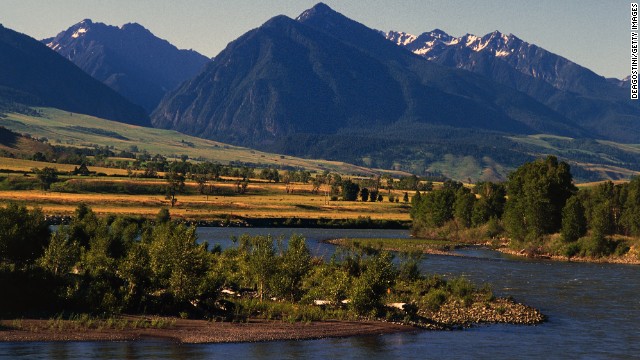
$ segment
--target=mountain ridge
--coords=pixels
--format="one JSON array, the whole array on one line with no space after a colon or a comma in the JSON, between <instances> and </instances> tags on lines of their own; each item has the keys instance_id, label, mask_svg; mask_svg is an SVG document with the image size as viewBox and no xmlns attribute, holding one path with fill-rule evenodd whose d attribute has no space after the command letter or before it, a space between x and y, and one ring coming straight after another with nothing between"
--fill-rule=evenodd
<instances>
[{"instance_id":1,"label":"mountain ridge","mask_svg":"<svg viewBox=\"0 0 640 360\"><path fill-rule=\"evenodd\" d=\"M196 75L210 59L192 50L181 50L165 40L157 37L149 30L137 23L127 23L120 26L113 26L98 22L94 22L90 19L85 19L52 37L40 41L45 44L98 80L104 83L131 101L144 107L147 113L151 113L166 92L173 89L186 80Z\"/></svg>"},{"instance_id":2,"label":"mountain ridge","mask_svg":"<svg viewBox=\"0 0 640 360\"><path fill-rule=\"evenodd\" d=\"M459 37L454 37L441 30L437 29L417 36L403 32L391 31L386 33L386 38L392 42L431 61L448 67L464 69L483 76L527 94L590 131L597 137L619 141L634 143L640 142L640 104L632 102L628 99L628 84L623 80L605 78L561 56L529 43L512 34L507 35L497 31L481 36L469 34Z\"/></svg>"},{"instance_id":3,"label":"mountain ridge","mask_svg":"<svg viewBox=\"0 0 640 360\"><path fill-rule=\"evenodd\" d=\"M9 104L8 110L16 109L15 103L30 106L50 106L72 112L98 116L108 119L144 126L150 126L149 119L142 108L129 102L123 97L90 76L35 39L7 28L0 25L0 103Z\"/></svg>"},{"instance_id":4,"label":"mountain ridge","mask_svg":"<svg viewBox=\"0 0 640 360\"><path fill-rule=\"evenodd\" d=\"M296 131L306 133L315 131L300 122L323 125L339 116L338 125L355 126L394 122L404 118L443 124L528 133L542 132L549 128L566 135L580 133L580 129L559 115L525 96L476 76L432 64L417 56L396 47L375 31L341 15L322 3L302 13L296 21L283 15L275 17L230 43L202 73L165 97L151 117L155 126L172 128L205 136L228 136L229 125L247 120L242 116L252 119L246 129L254 129L262 120L256 117L264 115L272 124L262 124L265 133L289 135L285 128L294 129L297 123L286 123L291 119L298 121ZM315 129L320 133L334 133L339 129L329 123L325 128ZM314 110L304 110L294 98L305 91L307 95L297 101ZM225 76L236 79L218 88ZM253 106L255 110L240 109L239 104ZM255 97L260 99L263 109L257 110ZM244 87L240 95L234 84ZM456 106L442 107L440 103L448 103ZM244 94L256 95L243 98ZM293 68L299 76L293 76ZM290 108L282 107L285 102Z\"/></svg>"}]
</instances>

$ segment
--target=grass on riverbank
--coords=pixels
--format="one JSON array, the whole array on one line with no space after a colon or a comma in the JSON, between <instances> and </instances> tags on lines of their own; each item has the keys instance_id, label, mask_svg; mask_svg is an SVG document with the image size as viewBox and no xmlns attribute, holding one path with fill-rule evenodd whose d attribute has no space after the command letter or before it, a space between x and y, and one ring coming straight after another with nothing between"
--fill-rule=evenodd
<instances>
[{"instance_id":1,"label":"grass on riverbank","mask_svg":"<svg viewBox=\"0 0 640 360\"><path fill-rule=\"evenodd\" d=\"M465 245L457 242L446 240L418 239L382 238L344 238L326 241L331 244L353 248L370 248L388 251L404 252L408 253L419 252L425 253L450 251L451 250Z\"/></svg>"},{"instance_id":2,"label":"grass on riverbank","mask_svg":"<svg viewBox=\"0 0 640 360\"><path fill-rule=\"evenodd\" d=\"M175 325L176 319L171 317L149 316L124 316L98 317L87 314L73 314L69 316L64 316L62 314L42 321L37 321L26 319L0 320L0 329L9 330L18 330L34 332L41 330L57 331L61 332L68 331L91 330L114 330L137 329L170 329Z\"/></svg>"}]
</instances>

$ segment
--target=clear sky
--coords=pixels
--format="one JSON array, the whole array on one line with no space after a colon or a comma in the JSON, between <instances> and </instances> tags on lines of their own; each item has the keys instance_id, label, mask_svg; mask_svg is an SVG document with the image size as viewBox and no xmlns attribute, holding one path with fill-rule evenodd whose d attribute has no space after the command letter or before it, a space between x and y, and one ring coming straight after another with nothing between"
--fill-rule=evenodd
<instances>
[{"instance_id":1,"label":"clear sky","mask_svg":"<svg viewBox=\"0 0 640 360\"><path fill-rule=\"evenodd\" d=\"M370 27L384 31L395 30L417 34L439 28L452 35L459 36L469 33L481 35L497 30L514 35L563 56L604 76L622 78L630 74L629 55L630 51L629 10L631 1L625 0L365 0L355 1L323 0L333 9ZM281 14L294 18L306 9L313 6L318 0L72 0L0 0L0 24L38 39L50 37L86 18L117 26L130 22L138 22L155 34L180 48L193 49L209 57L215 56L230 42L249 30L258 27L271 17Z\"/></svg>"}]
</instances>

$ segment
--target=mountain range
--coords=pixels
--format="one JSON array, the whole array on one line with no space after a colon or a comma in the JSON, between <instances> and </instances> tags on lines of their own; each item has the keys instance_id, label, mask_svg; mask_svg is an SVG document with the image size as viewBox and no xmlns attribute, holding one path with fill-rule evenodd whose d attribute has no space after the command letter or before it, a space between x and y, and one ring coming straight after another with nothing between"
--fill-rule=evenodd
<instances>
[{"instance_id":1,"label":"mountain range","mask_svg":"<svg viewBox=\"0 0 640 360\"><path fill-rule=\"evenodd\" d=\"M130 23L117 27L85 19L61 32L54 37L42 40L47 46L72 62L93 77L107 85L132 102L142 106L150 114L167 91L172 90L184 81L195 76L210 59L192 50L180 50L165 40L158 38L145 28L137 23Z\"/></svg>"},{"instance_id":2,"label":"mountain range","mask_svg":"<svg viewBox=\"0 0 640 360\"><path fill-rule=\"evenodd\" d=\"M511 169L536 157L552 153L572 163L582 179L617 178L617 168L640 170L636 148L613 145L603 140L640 144L640 104L628 100L629 79L606 79L562 57L510 35L494 32L481 37L468 34L457 39L438 29L418 36L396 31L382 32L365 26L320 3L293 19L279 15L238 38L211 60L193 51L180 50L136 23L117 27L85 20L39 44L43 60L57 54L57 61L72 63L151 113L151 123L137 113L142 125L176 130L187 134L282 154L344 161L363 166L409 171L418 174L442 174L459 179L501 179ZM44 96L12 88L11 97L25 103L54 104ZM40 87L56 88L58 83L43 75ZM58 77L77 77L78 67L73 70ZM0 106L6 88L0 87ZM608 172L593 164L607 165Z\"/></svg>"},{"instance_id":3,"label":"mountain range","mask_svg":"<svg viewBox=\"0 0 640 360\"><path fill-rule=\"evenodd\" d=\"M618 141L636 143L640 142L640 103L629 99L628 80L607 79L594 73L590 70L535 45L526 42L511 34L508 35L495 31L481 37L469 34L459 37L454 37L441 30L437 29L417 36L401 32L391 31L385 34L387 39L431 61L448 67L468 70L527 94L552 109L591 132L595 137Z\"/></svg>"},{"instance_id":4,"label":"mountain range","mask_svg":"<svg viewBox=\"0 0 640 360\"><path fill-rule=\"evenodd\" d=\"M33 38L6 28L0 25L0 111L22 111L24 106L46 106L86 114L137 125L149 126L149 117L142 108L130 102L108 87L93 78Z\"/></svg>"},{"instance_id":5,"label":"mountain range","mask_svg":"<svg viewBox=\"0 0 640 360\"><path fill-rule=\"evenodd\" d=\"M587 134L578 125L528 96L469 72L445 67L429 62L389 42L377 32L343 16L323 4L318 4L294 20L284 16L276 17L229 44L200 75L186 82L166 96L152 115L153 126L173 129L190 134L251 146L268 146L296 134L334 135L366 129L392 126L399 122L415 125L435 125L525 134L547 132L570 136Z\"/></svg>"},{"instance_id":6,"label":"mountain range","mask_svg":"<svg viewBox=\"0 0 640 360\"><path fill-rule=\"evenodd\" d=\"M446 53L446 44L457 41L440 31L431 33L431 40L421 42L415 37L399 33L384 34L352 20L320 3L294 19L278 15L232 42L198 75L167 94L151 116L154 126L264 150L300 156L343 160L361 165L400 169L417 173L437 171L435 164L447 159L462 159L473 164L475 178L501 178L507 170L550 150L533 142L515 140L514 136L545 134L581 139L600 139L640 142L636 119L640 114L636 105L624 99L624 81L605 79L565 59L511 37L495 32L485 39L468 36L464 41L470 64L478 64L477 55L490 70L485 72L448 63L441 58L425 58L425 54ZM563 151L565 158L595 161L591 151L613 151L591 141L588 151ZM514 65L500 60L506 53L519 52L521 60ZM613 164L628 164L629 154L611 158ZM495 44L521 44L516 51ZM541 71L548 67L561 66L557 73ZM422 52L427 43L435 45Z\"/></svg>"}]
</instances>

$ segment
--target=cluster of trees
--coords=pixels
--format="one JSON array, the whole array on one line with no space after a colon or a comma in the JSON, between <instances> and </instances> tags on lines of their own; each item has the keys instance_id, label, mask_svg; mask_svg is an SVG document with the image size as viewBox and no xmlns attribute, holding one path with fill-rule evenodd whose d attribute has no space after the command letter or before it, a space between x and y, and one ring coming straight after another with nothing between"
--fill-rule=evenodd
<instances>
[{"instance_id":1,"label":"cluster of trees","mask_svg":"<svg viewBox=\"0 0 640 360\"><path fill-rule=\"evenodd\" d=\"M597 186L580 190L574 186L569 165L550 156L523 165L509 175L507 183L497 184L488 182L477 184L474 189L470 190L455 182L445 182L443 188L423 195L417 193L412 202L413 231L417 234L428 235L433 234L433 230L452 224L457 228L468 228L489 225L488 236L496 236L502 233L510 238L513 246L524 247L534 247L548 252L568 255L603 256L614 252L621 254L629 250L625 242L615 241L612 235L640 236L640 178L636 177L628 183L616 185L609 181ZM559 241L552 234L560 234Z\"/></svg>"},{"instance_id":2,"label":"cluster of trees","mask_svg":"<svg viewBox=\"0 0 640 360\"><path fill-rule=\"evenodd\" d=\"M6 290L0 298L0 316L35 316L61 312L105 314L131 313L164 314L199 317L216 316L232 317L242 313L242 299L249 298L260 301L276 298L289 303L311 304L317 299L328 300L330 308L347 310L355 315L380 315L386 311L384 305L391 295L395 300L416 301L432 290L441 292L446 283L440 280L433 284L419 273L415 256L397 265L389 253L371 249L344 250L327 261L312 256L303 238L295 235L287 239L245 235L233 240L237 246L222 250L197 240L196 228L171 221L168 210L161 210L153 221L119 216L100 218L87 206L79 205L70 224L61 226L51 233L40 210L27 210L24 206L11 205L0 209L0 286ZM220 298L223 289L243 294L243 298L234 298L235 304ZM402 285L404 295L392 290L397 284Z\"/></svg>"},{"instance_id":3,"label":"cluster of trees","mask_svg":"<svg viewBox=\"0 0 640 360\"><path fill-rule=\"evenodd\" d=\"M505 200L505 185L488 182L478 183L472 190L463 186L463 184L455 181L446 181L440 189L423 194L417 191L412 200L411 216L413 220L413 231L417 234L429 229L443 227L447 222L454 221L464 228L481 226L491 219L501 218L504 212Z\"/></svg>"}]
</instances>

